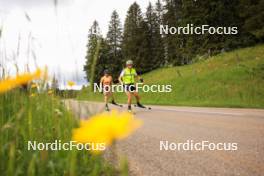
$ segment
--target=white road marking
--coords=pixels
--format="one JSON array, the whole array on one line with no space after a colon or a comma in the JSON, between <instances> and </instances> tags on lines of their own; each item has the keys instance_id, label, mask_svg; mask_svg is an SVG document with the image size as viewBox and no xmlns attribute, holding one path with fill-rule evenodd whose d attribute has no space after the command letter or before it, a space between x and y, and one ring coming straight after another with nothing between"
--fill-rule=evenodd
<instances>
[{"instance_id":1,"label":"white road marking","mask_svg":"<svg viewBox=\"0 0 264 176\"><path fill-rule=\"evenodd\" d=\"M211 114L225 115L238 116L242 116L246 114L241 113L234 113L218 112L213 112L203 111L187 110L172 109L164 108L154 108L151 110L164 111L168 111L179 112L192 113L196 113Z\"/></svg>"}]
</instances>

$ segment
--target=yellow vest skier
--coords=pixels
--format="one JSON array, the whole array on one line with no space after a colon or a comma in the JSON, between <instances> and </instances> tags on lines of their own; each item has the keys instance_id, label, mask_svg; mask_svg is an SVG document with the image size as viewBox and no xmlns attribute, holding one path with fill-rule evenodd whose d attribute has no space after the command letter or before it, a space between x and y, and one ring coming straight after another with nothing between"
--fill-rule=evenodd
<instances>
[{"instance_id":1,"label":"yellow vest skier","mask_svg":"<svg viewBox=\"0 0 264 176\"><path fill-rule=\"evenodd\" d=\"M127 100L128 106L128 111L131 111L131 108L132 96L135 96L137 102L137 106L142 108L146 108L144 106L140 104L140 98L136 89L136 84L135 86L136 81L144 82L142 81L144 80L140 78L137 73L135 69L134 67L133 69L133 62L132 60L128 60L127 62L126 60L126 67L121 73L119 77L119 81L124 87L126 94L128 98L128 102Z\"/></svg>"}]
</instances>

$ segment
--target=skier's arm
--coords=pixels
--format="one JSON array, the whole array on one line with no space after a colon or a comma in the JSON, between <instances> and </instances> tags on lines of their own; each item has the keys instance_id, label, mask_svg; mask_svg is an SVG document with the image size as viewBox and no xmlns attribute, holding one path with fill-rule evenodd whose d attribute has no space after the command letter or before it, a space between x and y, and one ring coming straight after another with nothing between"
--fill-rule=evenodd
<instances>
[{"instance_id":1,"label":"skier's arm","mask_svg":"<svg viewBox=\"0 0 264 176\"><path fill-rule=\"evenodd\" d=\"M124 71L122 71L118 79L120 84L123 84L122 78L124 74Z\"/></svg>"},{"instance_id":2,"label":"skier's arm","mask_svg":"<svg viewBox=\"0 0 264 176\"><path fill-rule=\"evenodd\" d=\"M101 77L100 81L100 85L104 84L103 83L103 77Z\"/></svg>"},{"instance_id":3,"label":"skier's arm","mask_svg":"<svg viewBox=\"0 0 264 176\"><path fill-rule=\"evenodd\" d=\"M122 77L120 75L118 79L119 81L119 83L123 84Z\"/></svg>"},{"instance_id":4,"label":"skier's arm","mask_svg":"<svg viewBox=\"0 0 264 176\"><path fill-rule=\"evenodd\" d=\"M144 82L142 77L136 73L135 78L136 76L136 81L139 82L143 83Z\"/></svg>"}]
</instances>

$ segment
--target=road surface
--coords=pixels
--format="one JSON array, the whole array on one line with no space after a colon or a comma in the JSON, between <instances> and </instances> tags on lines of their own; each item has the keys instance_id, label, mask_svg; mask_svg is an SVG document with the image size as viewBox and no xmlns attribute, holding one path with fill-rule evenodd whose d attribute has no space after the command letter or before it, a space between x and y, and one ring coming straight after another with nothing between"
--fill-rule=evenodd
<instances>
[{"instance_id":1,"label":"road surface","mask_svg":"<svg viewBox=\"0 0 264 176\"><path fill-rule=\"evenodd\" d=\"M264 110L250 109L209 108L178 107L158 106L153 106L152 111L141 109L135 109L137 117L143 120L144 125L131 136L123 141L118 142L117 147L119 157L126 156L129 162L129 167L130 175L134 176L183 176L224 175L259 176L264 175ZM175 145L181 145L178 143L185 143L189 141L196 143L207 141L215 145L219 143L236 143L231 145L237 145L237 150L213 150L206 149L204 150L191 150L175 149ZM72 100L65 103L80 117L84 118L92 114L103 110L103 104L87 102L80 102ZM163 144L160 151L160 141L167 141L172 147L165 151Z\"/></svg>"}]
</instances>

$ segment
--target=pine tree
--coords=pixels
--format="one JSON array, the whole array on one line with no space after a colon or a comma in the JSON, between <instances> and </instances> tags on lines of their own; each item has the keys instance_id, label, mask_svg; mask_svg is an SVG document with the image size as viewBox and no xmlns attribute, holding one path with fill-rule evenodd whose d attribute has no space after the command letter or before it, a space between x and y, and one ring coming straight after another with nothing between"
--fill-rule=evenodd
<instances>
[{"instance_id":1,"label":"pine tree","mask_svg":"<svg viewBox=\"0 0 264 176\"><path fill-rule=\"evenodd\" d=\"M99 47L101 38L99 25L97 21L94 21L94 22L90 29L89 30L88 41L87 48L86 61L84 66L84 70L86 75L86 78L88 82L93 83L95 79L94 77L97 68L96 67L97 58L96 58L98 47Z\"/></svg>"},{"instance_id":2,"label":"pine tree","mask_svg":"<svg viewBox=\"0 0 264 176\"><path fill-rule=\"evenodd\" d=\"M184 44L184 40L183 35L178 35L180 34L173 35L169 34L165 36L166 55L167 59L169 65L182 65L183 61L183 57L182 50ZM165 0L163 20L164 25L173 26L182 26L182 0Z\"/></svg>"},{"instance_id":3,"label":"pine tree","mask_svg":"<svg viewBox=\"0 0 264 176\"><path fill-rule=\"evenodd\" d=\"M114 10L112 14L107 35L107 41L111 48L111 50L113 53L114 57L117 57L118 55L118 51L119 53L121 49L122 39L122 29L120 19L118 13Z\"/></svg>"},{"instance_id":4,"label":"pine tree","mask_svg":"<svg viewBox=\"0 0 264 176\"><path fill-rule=\"evenodd\" d=\"M110 61L109 56L110 46L105 39L101 38L100 37L99 42L97 48L97 50L94 56L94 68L95 68L93 72L93 82L98 84L100 82L100 78L104 75L104 70L106 69L110 69L110 65L111 59Z\"/></svg>"},{"instance_id":5,"label":"pine tree","mask_svg":"<svg viewBox=\"0 0 264 176\"><path fill-rule=\"evenodd\" d=\"M208 10L207 24L208 24L215 27L222 26L226 27L233 26L240 28L240 25L239 26L240 21L239 17L237 15L237 7L239 3L238 0L231 0L233 1L225 0L217 0L209 3L203 6L206 6ZM212 54L216 54L220 52L222 50L229 50L235 48L239 45L241 36L241 29L240 29L240 33L237 35L207 35L207 43L203 45L205 49L209 49L210 53Z\"/></svg>"},{"instance_id":6,"label":"pine tree","mask_svg":"<svg viewBox=\"0 0 264 176\"><path fill-rule=\"evenodd\" d=\"M163 19L164 11L163 6L160 1L161 0L158 0L156 3L155 14L156 12L158 24L161 25L163 24Z\"/></svg>"},{"instance_id":7,"label":"pine tree","mask_svg":"<svg viewBox=\"0 0 264 176\"><path fill-rule=\"evenodd\" d=\"M109 52L107 58L108 61L107 68L111 70L113 78L116 79L117 79L118 76L121 68L122 68L122 64L123 60L121 47L122 43L122 29L120 19L118 13L115 11L113 11L109 25L109 27L106 40L109 46Z\"/></svg>"},{"instance_id":8,"label":"pine tree","mask_svg":"<svg viewBox=\"0 0 264 176\"><path fill-rule=\"evenodd\" d=\"M243 19L239 15L239 11L244 8L239 7L239 0L229 1L230 0L217 0L213 1L207 0L165 0L165 12L163 16L163 22L170 26L185 26L188 24L192 24L195 26L208 25L214 27L238 27L239 34L235 35L227 35L211 34L207 33L202 35L194 34L184 35L186 34L165 35L165 45L168 61L171 65L181 65L190 63L195 56L200 55L211 55L216 54L222 51L229 50L254 44L254 37L252 37L246 29L250 29L243 25ZM253 27L252 31L257 28ZM240 0L241 1L248 1L246 0ZM242 7L246 7L244 4Z\"/></svg>"},{"instance_id":9,"label":"pine tree","mask_svg":"<svg viewBox=\"0 0 264 176\"><path fill-rule=\"evenodd\" d=\"M160 26L164 24L164 15L165 11L163 6L160 0L159 0L156 2L156 6L155 10L157 17L157 21L159 29L160 27ZM161 36L161 40L160 42L163 47L164 61L163 61L161 66L164 65L162 66L168 65L168 61L167 48L165 40L165 35L160 34Z\"/></svg>"},{"instance_id":10,"label":"pine tree","mask_svg":"<svg viewBox=\"0 0 264 176\"><path fill-rule=\"evenodd\" d=\"M240 4L239 7L240 11L239 15L244 21L243 26L242 26L244 30L255 36L260 42L264 42L264 1L262 0L240 0Z\"/></svg>"},{"instance_id":11,"label":"pine tree","mask_svg":"<svg viewBox=\"0 0 264 176\"><path fill-rule=\"evenodd\" d=\"M127 14L124 27L124 34L123 45L122 45L124 57L126 60L131 59L134 61L135 65L136 66L139 73L143 73L147 71L148 71L149 68L145 67L145 63L147 63L147 58L145 58L147 52L145 46L147 41L145 39L147 31L147 26L143 19L143 17L139 5L135 2L130 6L128 11Z\"/></svg>"},{"instance_id":12,"label":"pine tree","mask_svg":"<svg viewBox=\"0 0 264 176\"><path fill-rule=\"evenodd\" d=\"M165 3L163 7L161 0L157 0L155 8L150 3L144 16L142 14L140 7L136 2L131 5L128 10L124 25L124 32L122 36L122 28L118 13L114 10L112 14L106 39L103 38L98 31L100 30L96 20L89 31L89 38L87 48L86 62L84 69L88 82L98 82L103 73L104 69L110 69L115 80L121 70L121 66L125 60L132 59L139 73L144 73L165 65L180 65L192 63L193 58L200 56L209 56L227 50L248 46L255 44L256 40L264 42L264 29L263 14L264 4L263 0L256 0L252 1L248 0L213 0L163 0ZM212 35L208 33L202 35L194 34L176 34L160 35L160 25L167 25L170 27L185 27L187 24L197 26L208 25L214 27L238 27L239 34L235 35L220 35L216 34Z\"/></svg>"},{"instance_id":13,"label":"pine tree","mask_svg":"<svg viewBox=\"0 0 264 176\"><path fill-rule=\"evenodd\" d=\"M147 48L146 59L148 61L146 66L151 70L155 69L163 65L165 60L164 51L164 47L162 37L159 30L160 23L160 19L161 20L151 3L149 3L149 5L147 8L146 16L145 20L147 25L147 30L146 41L148 41L146 48Z\"/></svg>"},{"instance_id":14,"label":"pine tree","mask_svg":"<svg viewBox=\"0 0 264 176\"><path fill-rule=\"evenodd\" d=\"M188 24L190 25L191 24L195 26L201 26L207 24L208 24L208 17L210 13L209 10L208 5L210 2L206 0L200 1L202 0L184 0L182 6L182 13L181 11L182 17L182 25L185 26ZM192 34L188 34L190 35L183 35L182 37L183 39L181 51L182 53L182 62L183 64L187 64L191 62L193 58L197 56L198 55L202 55L207 52L207 48L205 46L207 43L209 35L206 34L202 35Z\"/></svg>"}]
</instances>

